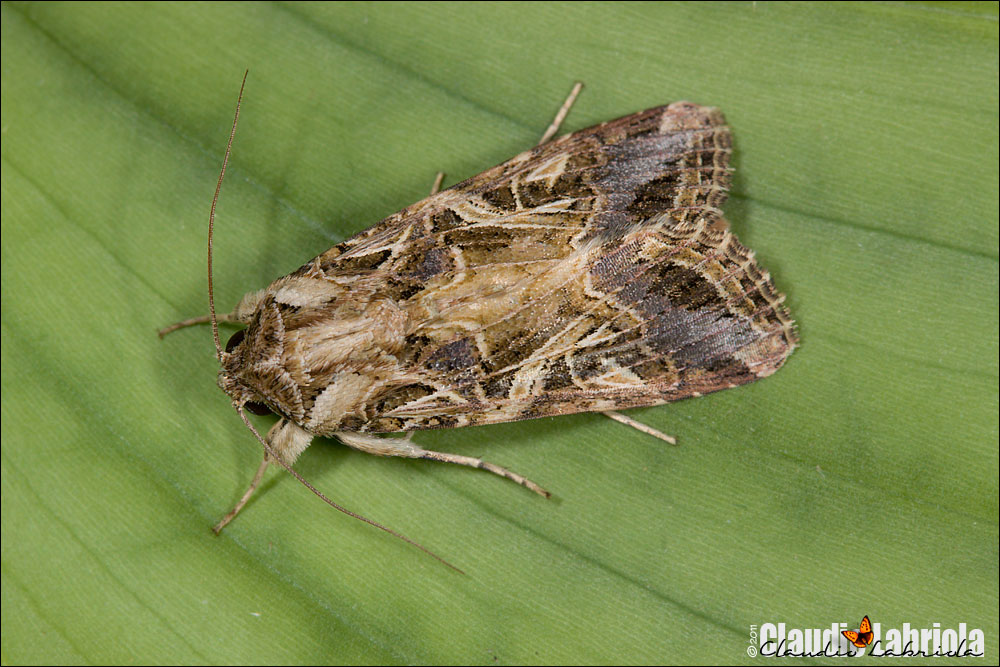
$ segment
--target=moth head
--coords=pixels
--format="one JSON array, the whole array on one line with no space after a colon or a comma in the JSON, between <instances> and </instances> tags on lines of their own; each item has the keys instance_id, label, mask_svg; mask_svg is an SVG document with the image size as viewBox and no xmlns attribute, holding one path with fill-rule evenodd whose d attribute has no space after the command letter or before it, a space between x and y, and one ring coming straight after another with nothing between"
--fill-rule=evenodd
<instances>
[{"instance_id":1,"label":"moth head","mask_svg":"<svg viewBox=\"0 0 1000 667\"><path fill-rule=\"evenodd\" d=\"M246 332L245 328L233 333L226 344L225 352L220 355L221 367L218 374L217 383L220 388L233 399L235 405L244 407L255 415L267 415L273 412L259 395L249 386L241 380L241 374L239 370L243 362L244 343Z\"/></svg>"}]
</instances>

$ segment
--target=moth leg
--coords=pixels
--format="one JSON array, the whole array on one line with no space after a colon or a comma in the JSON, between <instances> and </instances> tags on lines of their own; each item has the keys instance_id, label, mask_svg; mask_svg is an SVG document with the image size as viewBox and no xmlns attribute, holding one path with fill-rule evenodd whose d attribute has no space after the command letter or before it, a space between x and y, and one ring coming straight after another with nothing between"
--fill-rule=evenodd
<instances>
[{"instance_id":1,"label":"moth leg","mask_svg":"<svg viewBox=\"0 0 1000 667\"><path fill-rule=\"evenodd\" d=\"M256 309L265 294L265 290L258 290L244 295L231 313L225 314L217 314L216 319L220 322L225 322L249 324ZM198 324L211 323L211 315L203 315L178 322L163 328L157 332L160 338L179 329Z\"/></svg>"},{"instance_id":2,"label":"moth leg","mask_svg":"<svg viewBox=\"0 0 1000 667\"><path fill-rule=\"evenodd\" d=\"M436 175L435 180L430 191L430 195L437 194L440 190L445 174L446 173L438 171Z\"/></svg>"},{"instance_id":3,"label":"moth leg","mask_svg":"<svg viewBox=\"0 0 1000 667\"><path fill-rule=\"evenodd\" d=\"M558 131L562 123L568 114L583 86L582 82L576 82L573 87L569 95L566 99L553 120L539 141L537 145L547 144Z\"/></svg>"},{"instance_id":4,"label":"moth leg","mask_svg":"<svg viewBox=\"0 0 1000 667\"><path fill-rule=\"evenodd\" d=\"M541 145L547 143L558 131L562 123L565 119L584 85L580 82L576 82L573 87L569 95L560 108L552 122L536 145ZM445 176L444 172L438 172L429 195L433 195L438 193Z\"/></svg>"},{"instance_id":5,"label":"moth leg","mask_svg":"<svg viewBox=\"0 0 1000 667\"><path fill-rule=\"evenodd\" d=\"M274 452L289 465L293 464L301 452L305 450L311 442L313 435L303 429L296 424L285 419L281 419L272 426L266 437L268 443ZM260 483L269 465L274 462L265 450L263 459L254 477L245 493L230 512L213 528L213 532L218 535L221 531L244 507Z\"/></svg>"},{"instance_id":6,"label":"moth leg","mask_svg":"<svg viewBox=\"0 0 1000 667\"><path fill-rule=\"evenodd\" d=\"M158 330L158 336L161 338L170 333L179 329L198 324L211 323L211 315L204 315L180 321ZM217 321L222 322L232 322L230 314L224 315L217 315Z\"/></svg>"},{"instance_id":7,"label":"moth leg","mask_svg":"<svg viewBox=\"0 0 1000 667\"><path fill-rule=\"evenodd\" d=\"M533 491L546 498L550 497L550 493L532 481L503 467L472 457L426 450L413 443L409 434L404 438L386 438L374 435L350 432L337 432L337 437L348 446L374 455L426 459L472 467L487 471L510 480Z\"/></svg>"},{"instance_id":8,"label":"moth leg","mask_svg":"<svg viewBox=\"0 0 1000 667\"><path fill-rule=\"evenodd\" d=\"M241 498L229 513L226 514L212 529L217 536L222 530L243 508L260 483L270 463L267 453L265 452L263 459L250 485Z\"/></svg>"},{"instance_id":9,"label":"moth leg","mask_svg":"<svg viewBox=\"0 0 1000 667\"><path fill-rule=\"evenodd\" d=\"M616 411L606 411L601 413L614 420L638 430L642 432L662 440L672 445L677 445L676 439L653 428Z\"/></svg>"}]
</instances>

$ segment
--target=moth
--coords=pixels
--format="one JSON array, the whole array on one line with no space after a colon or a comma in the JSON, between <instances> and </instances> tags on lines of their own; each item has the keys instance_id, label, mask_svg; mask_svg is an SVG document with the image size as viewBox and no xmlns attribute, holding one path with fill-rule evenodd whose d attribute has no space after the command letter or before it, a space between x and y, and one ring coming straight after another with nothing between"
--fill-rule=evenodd
<instances>
[{"instance_id":1,"label":"moth","mask_svg":"<svg viewBox=\"0 0 1000 667\"><path fill-rule=\"evenodd\" d=\"M661 404L748 383L776 372L797 344L795 326L769 276L730 231L720 209L730 182L731 133L719 109L683 102L653 108L551 140L580 87L576 87L540 144L493 168L417 202L326 251L264 289L248 293L223 320L246 325L221 348L211 287L211 233L215 202L210 217L209 252L210 316L177 324L212 321L220 366L217 382L252 430L243 410L279 416L264 439L265 457L249 490L216 529L221 529L245 503L271 461L289 469L315 437L333 437L356 449L378 455L429 459L472 466L502 475L546 496L548 492L520 475L476 458L425 450L411 440L411 432ZM406 432L404 439L381 436Z\"/></svg>"}]
</instances>

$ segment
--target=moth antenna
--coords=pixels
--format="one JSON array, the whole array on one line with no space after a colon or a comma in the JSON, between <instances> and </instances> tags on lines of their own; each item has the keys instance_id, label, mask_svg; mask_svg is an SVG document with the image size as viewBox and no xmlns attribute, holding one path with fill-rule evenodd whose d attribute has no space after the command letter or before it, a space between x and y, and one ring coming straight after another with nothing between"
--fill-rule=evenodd
<instances>
[{"instance_id":1,"label":"moth antenna","mask_svg":"<svg viewBox=\"0 0 1000 667\"><path fill-rule=\"evenodd\" d=\"M318 497L335 509L347 515L371 525L419 549L448 567L461 574L466 574L460 569L420 544L396 531L368 518L347 509L331 500L307 481L279 457L266 440L259 433L246 416L242 405L233 403L237 410L242 420L263 446L269 457L277 462L296 479ZM224 519L221 525L229 522ZM227 515L227 519L231 520L231 516ZM245 499L240 502L245 503Z\"/></svg>"},{"instance_id":2,"label":"moth antenna","mask_svg":"<svg viewBox=\"0 0 1000 667\"><path fill-rule=\"evenodd\" d=\"M217 351L217 356L220 362L222 358L222 350L218 328L217 317L214 302L214 291L213 284L212 247L215 211L222 184L228 163L237 126L243 93L248 73L248 68L244 74L238 99L230 136L228 141L223 163L211 206L208 233L208 292L214 343Z\"/></svg>"}]
</instances>

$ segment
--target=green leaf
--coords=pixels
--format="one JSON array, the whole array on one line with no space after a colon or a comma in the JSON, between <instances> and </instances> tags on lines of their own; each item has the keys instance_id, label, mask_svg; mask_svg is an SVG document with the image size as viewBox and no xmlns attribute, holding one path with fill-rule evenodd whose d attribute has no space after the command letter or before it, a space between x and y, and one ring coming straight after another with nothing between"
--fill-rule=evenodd
<instances>
[{"instance_id":1,"label":"green leaf","mask_svg":"<svg viewBox=\"0 0 1000 667\"><path fill-rule=\"evenodd\" d=\"M2 663L744 663L752 627L781 622L792 628L854 627L866 613L883 628L967 625L985 631L987 665L998 660L998 13L996 4L320 4L2 4ZM425 195L438 169L453 183L502 161L536 142L575 79L587 84L565 127L571 130L679 99L719 106L734 130L736 181L726 210L736 232L770 270L800 325L803 345L777 375L754 385L630 414L679 438L675 449L594 414L417 435L425 447L487 458L526 475L556 492L549 503L489 474L425 462L380 459L320 440L300 459L299 472L334 499L419 541L466 571L460 576L400 541L334 512L285 475L271 472L263 489L219 539L208 528L240 497L261 453L213 382L217 368L208 328L186 329L159 341L156 328L206 311L205 242L207 215L244 67L251 71L230 170L220 199L215 242L217 300L224 309L342 239Z\"/></svg>"}]
</instances>

